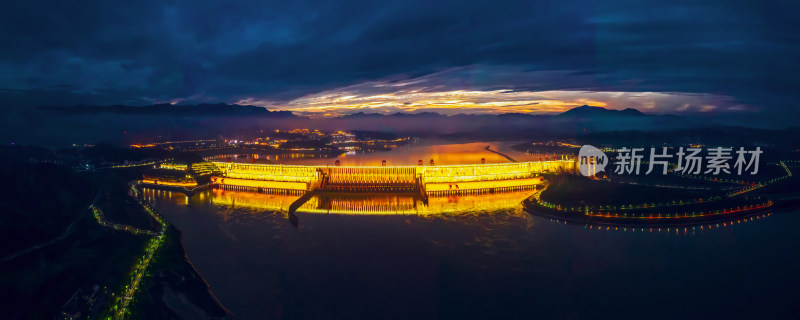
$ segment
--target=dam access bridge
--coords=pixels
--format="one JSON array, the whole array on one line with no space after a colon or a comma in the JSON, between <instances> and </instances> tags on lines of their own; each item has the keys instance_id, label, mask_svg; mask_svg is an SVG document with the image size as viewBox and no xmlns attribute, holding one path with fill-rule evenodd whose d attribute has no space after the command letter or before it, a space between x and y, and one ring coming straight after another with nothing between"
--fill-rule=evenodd
<instances>
[{"instance_id":1,"label":"dam access bridge","mask_svg":"<svg viewBox=\"0 0 800 320\"><path fill-rule=\"evenodd\" d=\"M226 190L248 191L291 194L302 195L311 191L382 193L386 192L399 193L417 193L425 197L429 195L472 194L501 191L509 191L533 188L543 183L543 179L537 175L543 173L574 172L576 165L573 160L543 161L464 165L410 166L315 166L235 163L229 162L211 162L220 169L221 174L211 177L212 186Z\"/></svg>"}]
</instances>

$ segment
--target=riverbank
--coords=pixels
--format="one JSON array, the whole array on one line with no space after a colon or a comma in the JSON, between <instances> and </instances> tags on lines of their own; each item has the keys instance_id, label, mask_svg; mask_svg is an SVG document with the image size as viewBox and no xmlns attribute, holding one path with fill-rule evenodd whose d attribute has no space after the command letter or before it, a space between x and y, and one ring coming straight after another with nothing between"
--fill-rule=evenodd
<instances>
[{"instance_id":1,"label":"riverbank","mask_svg":"<svg viewBox=\"0 0 800 320\"><path fill-rule=\"evenodd\" d=\"M125 279L125 273L134 263L147 240L145 236L117 231L98 224L87 208L105 184L84 173L76 173L65 167L48 164L31 164L7 158L2 160L4 177L10 188L0 196L5 209L3 219L4 253L8 253L0 264L0 293L4 297L0 303L5 319L48 319L68 317L79 313L84 318L93 318L109 299L111 289L121 286Z\"/></svg>"},{"instance_id":2,"label":"riverbank","mask_svg":"<svg viewBox=\"0 0 800 320\"><path fill-rule=\"evenodd\" d=\"M154 319L167 318L190 319L224 319L231 318L232 314L226 309L211 291L206 281L197 271L186 256L181 239L181 232L171 225L165 233L164 244L149 268L149 276L141 283L142 288L131 307L131 319Z\"/></svg>"},{"instance_id":3,"label":"riverbank","mask_svg":"<svg viewBox=\"0 0 800 320\"><path fill-rule=\"evenodd\" d=\"M103 309L103 315L115 319L131 318L146 319L176 318L187 319L221 319L229 314L213 296L204 281L186 259L180 239L180 233L176 230L147 203L140 198L141 192L136 181L129 183L128 178L139 176L123 169L113 174L103 174L106 191L96 198L98 205L118 214L106 215L100 207L91 206L97 224L105 228L141 236L149 236L143 252L139 250L129 250L128 254L138 257L134 262L117 269L129 272L126 276L119 277L122 284L110 286L108 302L99 303L97 307ZM137 222L138 226L127 224Z\"/></svg>"},{"instance_id":4,"label":"riverbank","mask_svg":"<svg viewBox=\"0 0 800 320\"><path fill-rule=\"evenodd\" d=\"M776 210L785 211L796 210L797 201L790 199L779 200L772 191L788 188L794 189L797 182L791 171L782 161L778 165L784 170L784 175L779 177L770 177L765 181L751 184L740 190L705 190L682 188L669 188L636 184L622 184L567 175L550 175L546 177L549 182L543 191L524 201L525 210L532 214L561 221L591 225L628 226L636 227L687 226L735 221L773 214ZM723 183L728 180L714 180Z\"/></svg>"}]
</instances>

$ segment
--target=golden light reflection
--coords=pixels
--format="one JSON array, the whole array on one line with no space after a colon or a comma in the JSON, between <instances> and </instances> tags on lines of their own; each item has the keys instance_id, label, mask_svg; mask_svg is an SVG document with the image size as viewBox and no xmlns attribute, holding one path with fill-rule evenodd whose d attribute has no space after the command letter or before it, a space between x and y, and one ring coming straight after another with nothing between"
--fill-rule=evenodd
<instances>
[{"instance_id":1,"label":"golden light reflection","mask_svg":"<svg viewBox=\"0 0 800 320\"><path fill-rule=\"evenodd\" d=\"M354 194L330 193L315 195L298 209L296 213L321 214L368 215L417 215L421 216L459 214L474 212L487 212L518 208L523 201L536 191L524 190L489 194L435 197L429 197L427 205L413 194ZM257 211L287 212L290 204L299 198L299 196L268 194L261 193L215 189L210 194L210 201L215 205L233 208L245 208Z\"/></svg>"}]
</instances>

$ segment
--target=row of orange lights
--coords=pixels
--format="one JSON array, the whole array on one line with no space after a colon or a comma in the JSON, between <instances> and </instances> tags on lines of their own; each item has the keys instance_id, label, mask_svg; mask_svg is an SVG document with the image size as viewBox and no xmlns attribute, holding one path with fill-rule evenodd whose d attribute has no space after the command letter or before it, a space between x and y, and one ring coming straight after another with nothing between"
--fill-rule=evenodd
<instances>
[{"instance_id":1,"label":"row of orange lights","mask_svg":"<svg viewBox=\"0 0 800 320\"><path fill-rule=\"evenodd\" d=\"M638 230L642 232L672 232L673 229L677 233L681 232L681 227L652 227L646 228L611 226L597 226L590 224L586 224L585 228L590 230L613 231L630 231L634 232ZM747 217L742 219L738 219L735 221L729 221L721 223L697 225L689 227L683 227L684 234L691 230L701 230L732 226L735 224L733 223L739 224L761 219L772 215L772 212L760 215ZM560 224L568 224L568 221L555 219L550 221Z\"/></svg>"},{"instance_id":2,"label":"row of orange lights","mask_svg":"<svg viewBox=\"0 0 800 320\"><path fill-rule=\"evenodd\" d=\"M743 208L740 207L736 209L731 208L729 209L723 209L722 212L715 212L709 211L705 213L697 214L692 214L690 215L685 213L681 215L676 214L672 216L663 216L660 214L657 216L653 215L643 216L621 216L617 213L613 214L604 214L586 213L587 216L609 218L626 218L649 219L666 219L689 218L705 217L712 216L735 213L741 212L761 209L769 207L774 204L771 200L765 203L757 206L755 205L747 206Z\"/></svg>"}]
</instances>

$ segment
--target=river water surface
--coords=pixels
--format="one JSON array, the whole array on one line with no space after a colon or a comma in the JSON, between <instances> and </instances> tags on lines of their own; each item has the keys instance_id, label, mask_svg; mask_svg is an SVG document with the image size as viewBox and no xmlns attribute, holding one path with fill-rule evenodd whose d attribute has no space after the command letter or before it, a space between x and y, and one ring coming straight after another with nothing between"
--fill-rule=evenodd
<instances>
[{"instance_id":1,"label":"river water surface","mask_svg":"<svg viewBox=\"0 0 800 320\"><path fill-rule=\"evenodd\" d=\"M181 194L149 190L144 195L182 234L187 255L222 303L240 319L594 319L598 318L637 319L667 319L794 318L799 311L800 253L796 226L800 223L800 213L782 213L706 228L648 230L567 224L527 214L519 204L534 191L472 196L431 198L427 206L410 195L364 195L316 202L337 201L338 212L315 210L313 204L297 212L298 226L289 222L285 210L297 197L214 190L187 197ZM465 146L480 153L480 145ZM417 159L401 153L402 159Z\"/></svg>"}]
</instances>

